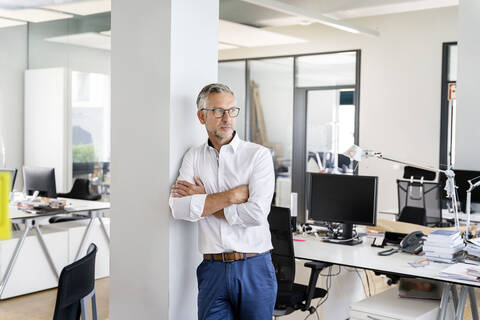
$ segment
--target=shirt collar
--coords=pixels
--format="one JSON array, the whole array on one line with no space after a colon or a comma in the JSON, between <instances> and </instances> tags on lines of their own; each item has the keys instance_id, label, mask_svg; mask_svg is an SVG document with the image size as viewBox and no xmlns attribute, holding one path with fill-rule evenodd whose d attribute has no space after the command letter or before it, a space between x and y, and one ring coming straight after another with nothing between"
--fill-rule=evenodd
<instances>
[{"instance_id":1,"label":"shirt collar","mask_svg":"<svg viewBox=\"0 0 480 320\"><path fill-rule=\"evenodd\" d=\"M237 134L235 130L233 133L233 138L229 144L226 146L230 146L235 153L238 148L238 146L240 142L240 139ZM210 147L214 149L215 149L213 145L210 140L209 138L206 145L206 147Z\"/></svg>"}]
</instances>

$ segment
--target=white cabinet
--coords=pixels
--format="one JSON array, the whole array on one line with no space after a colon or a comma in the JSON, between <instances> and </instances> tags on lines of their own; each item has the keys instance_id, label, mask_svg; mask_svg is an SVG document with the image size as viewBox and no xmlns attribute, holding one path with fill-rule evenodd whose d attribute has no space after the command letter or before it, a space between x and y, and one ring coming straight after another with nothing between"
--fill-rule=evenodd
<instances>
[{"instance_id":1,"label":"white cabinet","mask_svg":"<svg viewBox=\"0 0 480 320\"><path fill-rule=\"evenodd\" d=\"M57 287L58 281L50 266L34 230L30 230L29 234L25 240L2 296L0 298L2 299L47 289ZM46 244L58 271L68 264L68 232L56 230L42 225L41 230ZM0 241L0 280L4 275L22 232L13 232L11 239Z\"/></svg>"},{"instance_id":2,"label":"white cabinet","mask_svg":"<svg viewBox=\"0 0 480 320\"><path fill-rule=\"evenodd\" d=\"M5 289L0 299L4 299L38 291L58 287L58 281L49 264L35 231L31 230L24 243ZM83 220L40 226L45 241L56 267L59 272L67 265L73 262L89 220ZM109 277L109 260L110 254L109 245L99 223L98 219L96 219L82 251L80 257L85 255L89 244L93 242L98 248L95 265L95 279ZM13 232L12 239L0 241L0 280L4 275L22 232ZM110 218L102 219L109 234Z\"/></svg>"},{"instance_id":3,"label":"white cabinet","mask_svg":"<svg viewBox=\"0 0 480 320\"><path fill-rule=\"evenodd\" d=\"M50 68L46 69L33 69L25 71L25 83L24 160L25 166L39 166L55 168L57 192L67 192L71 185L72 168L71 153L71 121L70 76L66 68Z\"/></svg>"},{"instance_id":4,"label":"white cabinet","mask_svg":"<svg viewBox=\"0 0 480 320\"><path fill-rule=\"evenodd\" d=\"M350 320L370 320L374 319L381 320L437 320L440 309L440 301L427 300L423 299L400 298L398 294L398 287L394 287L371 297L352 304L350 307ZM453 306L449 303L447 310L447 314L446 319L454 319L454 313Z\"/></svg>"},{"instance_id":5,"label":"white cabinet","mask_svg":"<svg viewBox=\"0 0 480 320\"><path fill-rule=\"evenodd\" d=\"M104 234L99 221L95 219L91 229L91 231L85 242L84 247L81 252L80 257L84 256L90 243L94 243L97 247L98 250L96 255L95 272L95 278L97 279L109 276L109 265L110 255L109 244ZM50 226L60 231L64 231L68 232L68 263L72 263L74 260L86 229L90 220L88 219L83 220L73 221L54 224ZM109 235L110 225L110 218L102 218L104 224Z\"/></svg>"}]
</instances>

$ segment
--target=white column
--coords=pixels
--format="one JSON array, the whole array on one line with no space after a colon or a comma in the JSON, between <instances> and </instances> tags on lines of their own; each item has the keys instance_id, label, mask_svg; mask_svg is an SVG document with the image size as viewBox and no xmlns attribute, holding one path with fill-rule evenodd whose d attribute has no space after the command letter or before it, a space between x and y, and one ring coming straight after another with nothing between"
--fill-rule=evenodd
<instances>
[{"instance_id":1,"label":"white column","mask_svg":"<svg viewBox=\"0 0 480 320\"><path fill-rule=\"evenodd\" d=\"M459 2L459 27L458 50L458 69L457 92L456 144L455 157L455 168L461 169L480 170L480 131L479 127L480 115L480 92L479 88L480 72L480 39L478 36L478 30L480 30L480 21L478 18L480 14L480 2L476 0L463 0Z\"/></svg>"},{"instance_id":2,"label":"white column","mask_svg":"<svg viewBox=\"0 0 480 320\"><path fill-rule=\"evenodd\" d=\"M217 75L218 1L175 0L165 1L152 0L132 1L113 1L112 8L112 194L111 247L110 319L130 319L195 319L197 290L195 269L201 258L197 248L196 228L193 224L171 220L168 204L169 189L175 178L184 152L191 146L205 142L206 136L196 117L195 99L198 92L205 84L215 82Z\"/></svg>"}]
</instances>

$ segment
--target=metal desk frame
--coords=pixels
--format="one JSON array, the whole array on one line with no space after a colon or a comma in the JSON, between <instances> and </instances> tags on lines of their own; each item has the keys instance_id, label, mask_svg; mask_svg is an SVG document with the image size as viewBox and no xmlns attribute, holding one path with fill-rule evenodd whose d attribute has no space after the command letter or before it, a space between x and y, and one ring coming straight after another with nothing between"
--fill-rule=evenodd
<instances>
[{"instance_id":1,"label":"metal desk frame","mask_svg":"<svg viewBox=\"0 0 480 320\"><path fill-rule=\"evenodd\" d=\"M0 284L0 300L7 284L21 250L30 230L34 229L43 251L49 263L51 269L57 279L59 279L60 273L56 267L49 250L44 239L38 223L43 220L48 219L54 216L83 212L87 212L90 219L89 223L84 233L75 257L76 261L79 257L91 231L94 222L97 218L99 221L108 244L110 244L110 239L104 223L101 218L103 214L103 210L109 209L109 203L83 200L82 200L65 199L69 202L88 204L99 203L98 207L74 208L67 210L60 210L37 214L25 212L20 214L17 209L15 215L11 219L13 223L24 224L24 229L22 235L18 241L7 268Z\"/></svg>"},{"instance_id":2,"label":"metal desk frame","mask_svg":"<svg viewBox=\"0 0 480 320\"><path fill-rule=\"evenodd\" d=\"M429 266L422 268L407 267L407 262L412 262L418 260L419 256L414 256L401 253L386 257L381 257L377 255L377 251L382 250L370 246L369 241L365 241L361 245L351 247L337 244L325 243L309 236L301 236L295 235L295 238L305 239L305 242L294 242L295 252L295 257L299 259L323 262L349 267L371 270L376 272L392 274L400 276L421 278L439 281L444 283L440 305L439 320L445 320L449 301L452 300L456 315L454 319L462 320L466 303L467 294L469 297L473 319L479 319L478 309L475 296L474 287L480 287L480 282L472 282L445 278L438 276L438 273L449 266L448 264L439 264L431 262ZM460 285L460 294L457 293L456 285Z\"/></svg>"}]
</instances>

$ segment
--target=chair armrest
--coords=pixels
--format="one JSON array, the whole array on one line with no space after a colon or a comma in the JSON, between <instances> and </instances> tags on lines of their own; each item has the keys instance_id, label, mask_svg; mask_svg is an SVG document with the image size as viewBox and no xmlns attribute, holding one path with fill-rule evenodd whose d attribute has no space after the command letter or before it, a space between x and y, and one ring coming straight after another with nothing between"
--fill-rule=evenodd
<instances>
[{"instance_id":1,"label":"chair armrest","mask_svg":"<svg viewBox=\"0 0 480 320\"><path fill-rule=\"evenodd\" d=\"M311 268L311 272L309 282L307 289L307 298L305 302L305 306L302 309L302 311L305 311L309 309L316 290L316 285L321 271L325 268L331 266L331 264L327 263L317 262L313 261L309 261L304 264L305 267Z\"/></svg>"}]
</instances>

